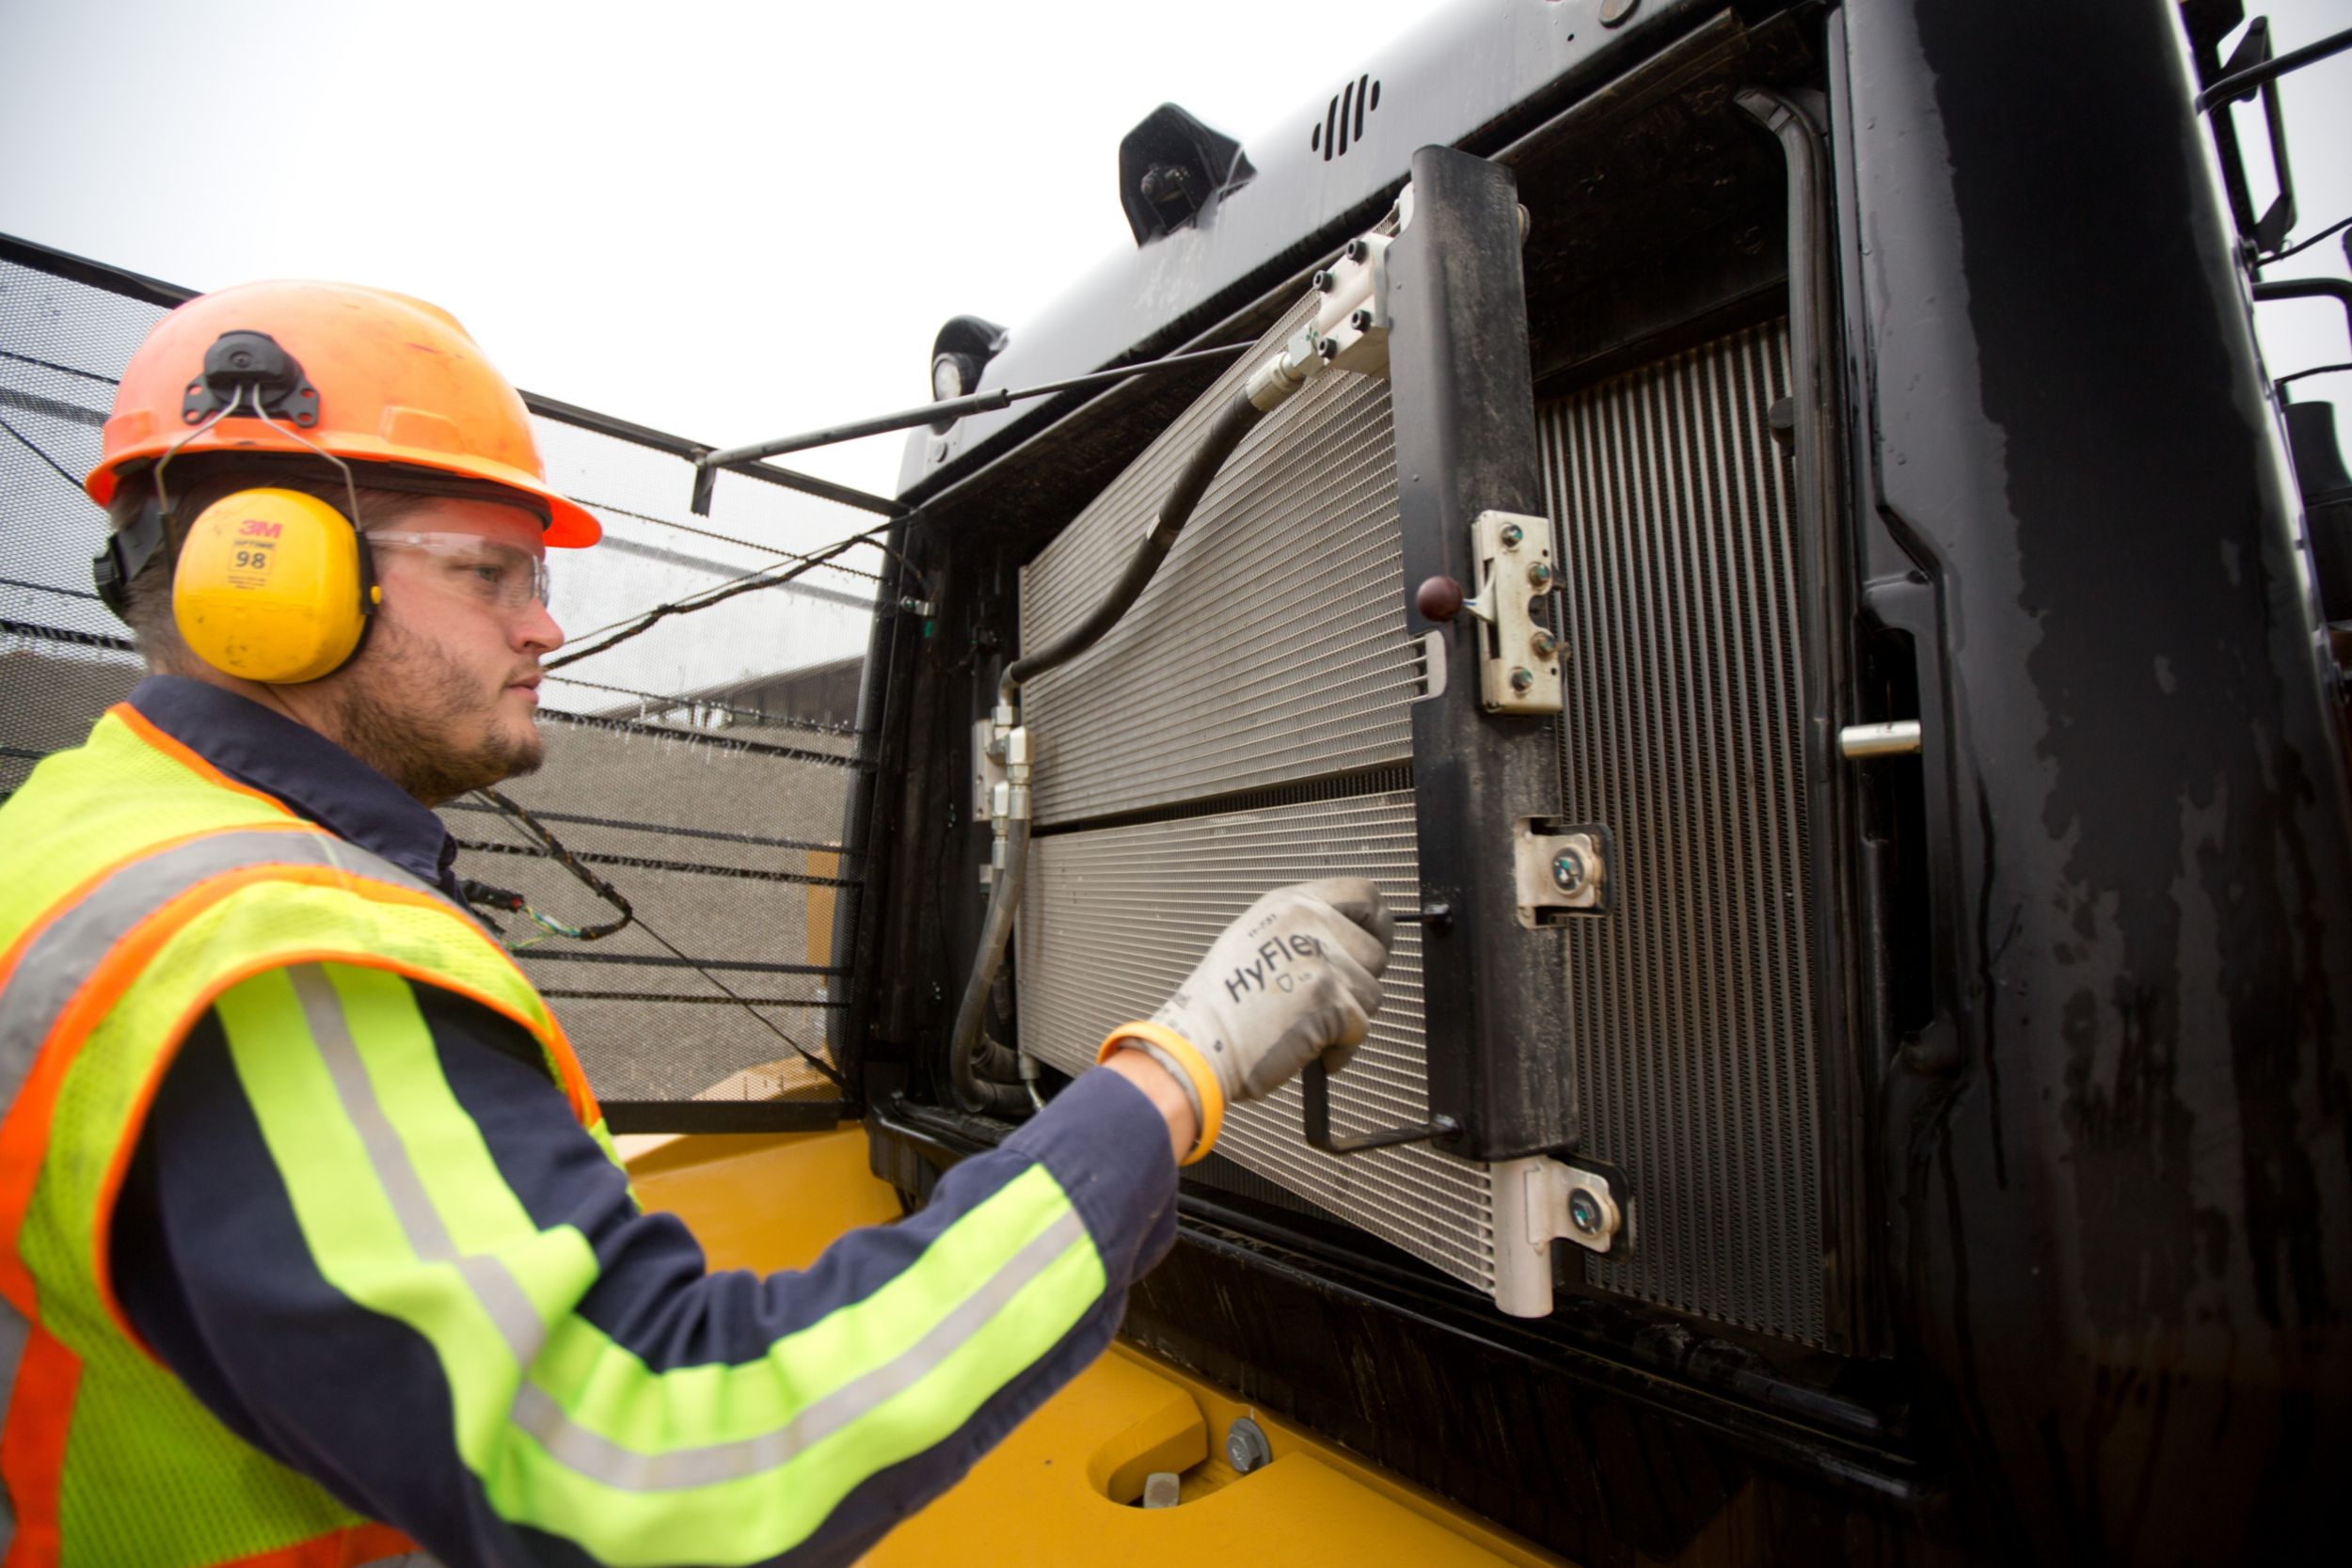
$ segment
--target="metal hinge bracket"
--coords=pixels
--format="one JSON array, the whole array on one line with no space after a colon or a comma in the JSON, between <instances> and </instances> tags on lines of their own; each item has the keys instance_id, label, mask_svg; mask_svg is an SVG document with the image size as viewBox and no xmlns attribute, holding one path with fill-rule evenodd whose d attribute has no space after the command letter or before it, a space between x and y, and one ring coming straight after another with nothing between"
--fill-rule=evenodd
<instances>
[{"instance_id":1,"label":"metal hinge bracket","mask_svg":"<svg viewBox=\"0 0 2352 1568\"><path fill-rule=\"evenodd\" d=\"M1575 915L1606 913L1610 907L1614 836L1601 825L1565 825L1540 817L1522 817L1513 824L1516 896L1519 923L1530 928L1560 923Z\"/></svg>"},{"instance_id":2,"label":"metal hinge bracket","mask_svg":"<svg viewBox=\"0 0 2352 1568\"><path fill-rule=\"evenodd\" d=\"M1502 1311L1519 1317L1549 1316L1553 1301L1550 1243L1562 1239L1604 1257L1622 1252L1633 1243L1633 1206L1620 1172L1600 1163L1537 1156L1494 1163L1491 1166L1496 1258L1495 1301Z\"/></svg>"}]
</instances>

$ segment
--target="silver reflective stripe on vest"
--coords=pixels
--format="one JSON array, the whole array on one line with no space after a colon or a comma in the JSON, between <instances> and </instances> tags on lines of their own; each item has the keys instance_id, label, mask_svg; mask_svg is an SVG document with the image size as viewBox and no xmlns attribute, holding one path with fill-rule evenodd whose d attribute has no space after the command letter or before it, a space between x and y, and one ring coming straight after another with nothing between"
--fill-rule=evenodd
<instances>
[{"instance_id":1,"label":"silver reflective stripe on vest","mask_svg":"<svg viewBox=\"0 0 2352 1568\"><path fill-rule=\"evenodd\" d=\"M331 983L318 965L289 968L315 1043L325 1059L342 1104L360 1136L373 1172L418 1257L453 1266L524 1371L510 1411L511 1424L536 1438L554 1458L577 1473L617 1490L646 1492L706 1486L763 1473L847 1427L930 1373L1087 1232L1076 1210L1067 1212L1019 1250L902 1354L803 1408L785 1424L749 1438L652 1455L635 1452L580 1425L527 1378L548 1332L519 1281L499 1257L459 1253L366 1072Z\"/></svg>"},{"instance_id":2,"label":"silver reflective stripe on vest","mask_svg":"<svg viewBox=\"0 0 2352 1568\"><path fill-rule=\"evenodd\" d=\"M449 905L449 895L380 857L320 832L239 830L209 835L135 860L114 872L36 935L0 989L0 1092L11 1107L38 1053L63 1013L114 947L142 923L178 896L212 878L248 867L275 864L324 865L425 893Z\"/></svg>"},{"instance_id":3,"label":"silver reflective stripe on vest","mask_svg":"<svg viewBox=\"0 0 2352 1568\"><path fill-rule=\"evenodd\" d=\"M1000 1311L1014 1296L1087 1233L1075 1210L1067 1212L1022 1247L979 1290L961 1301L901 1355L807 1405L784 1425L748 1438L651 1455L639 1453L578 1426L547 1395L527 1382L517 1393L513 1419L566 1466L618 1489L642 1492L699 1487L744 1478L781 1466L808 1448L843 1430L888 1400L919 1383Z\"/></svg>"},{"instance_id":4,"label":"silver reflective stripe on vest","mask_svg":"<svg viewBox=\"0 0 2352 1568\"><path fill-rule=\"evenodd\" d=\"M20 1364L27 1345L29 1323L6 1299L0 1299L0 1412L9 1409ZM11 1499L4 1486L0 1486L0 1556L4 1556L13 1543L16 1521Z\"/></svg>"}]
</instances>

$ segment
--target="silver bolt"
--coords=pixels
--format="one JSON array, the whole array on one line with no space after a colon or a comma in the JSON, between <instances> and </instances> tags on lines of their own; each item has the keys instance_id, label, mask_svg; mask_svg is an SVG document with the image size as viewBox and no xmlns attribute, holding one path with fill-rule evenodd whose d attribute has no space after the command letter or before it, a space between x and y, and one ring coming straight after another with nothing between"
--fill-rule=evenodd
<instances>
[{"instance_id":1,"label":"silver bolt","mask_svg":"<svg viewBox=\"0 0 2352 1568\"><path fill-rule=\"evenodd\" d=\"M1235 1419L1229 1428L1225 1442L1226 1457L1236 1473L1245 1476L1269 1463L1272 1457L1270 1444L1262 1428L1247 1416Z\"/></svg>"},{"instance_id":2,"label":"silver bolt","mask_svg":"<svg viewBox=\"0 0 2352 1568\"><path fill-rule=\"evenodd\" d=\"M1571 894L1581 893L1584 888L1588 874L1584 857L1575 849L1563 849L1556 854L1552 865L1552 873L1557 886L1565 892Z\"/></svg>"},{"instance_id":3,"label":"silver bolt","mask_svg":"<svg viewBox=\"0 0 2352 1568\"><path fill-rule=\"evenodd\" d=\"M1558 645L1556 637L1548 630L1538 629L1531 635L1531 646L1537 657L1549 658L1555 654Z\"/></svg>"},{"instance_id":4,"label":"silver bolt","mask_svg":"<svg viewBox=\"0 0 2352 1568\"><path fill-rule=\"evenodd\" d=\"M1505 525L1501 531L1500 539L1506 549L1515 549L1524 541L1524 531L1520 526L1515 523Z\"/></svg>"},{"instance_id":5,"label":"silver bolt","mask_svg":"<svg viewBox=\"0 0 2352 1568\"><path fill-rule=\"evenodd\" d=\"M1515 667L1509 677L1509 685L1514 692L1523 694L1532 689L1535 680L1534 673L1523 667Z\"/></svg>"},{"instance_id":6,"label":"silver bolt","mask_svg":"<svg viewBox=\"0 0 2352 1568\"><path fill-rule=\"evenodd\" d=\"M1538 561L1531 563L1528 569L1528 580L1531 586L1538 590L1547 589L1552 581L1553 574L1551 566L1544 562Z\"/></svg>"},{"instance_id":7,"label":"silver bolt","mask_svg":"<svg viewBox=\"0 0 2352 1568\"><path fill-rule=\"evenodd\" d=\"M1568 1215L1571 1225L1580 1232L1587 1236L1599 1234L1604 1225L1600 1205L1589 1192L1580 1190L1571 1194L1568 1203Z\"/></svg>"}]
</instances>

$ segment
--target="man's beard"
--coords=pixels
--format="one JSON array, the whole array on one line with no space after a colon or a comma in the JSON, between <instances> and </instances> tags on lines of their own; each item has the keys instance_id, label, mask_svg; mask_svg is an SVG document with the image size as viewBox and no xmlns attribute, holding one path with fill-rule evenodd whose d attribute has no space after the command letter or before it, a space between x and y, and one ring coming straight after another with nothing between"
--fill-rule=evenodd
<instances>
[{"instance_id":1,"label":"man's beard","mask_svg":"<svg viewBox=\"0 0 2352 1568\"><path fill-rule=\"evenodd\" d=\"M480 676L434 646L380 619L372 628L368 647L349 670L334 703L342 746L420 801L435 807L474 789L537 770L545 748L535 731L520 741L499 731L495 707L504 685L485 702L481 695Z\"/></svg>"}]
</instances>

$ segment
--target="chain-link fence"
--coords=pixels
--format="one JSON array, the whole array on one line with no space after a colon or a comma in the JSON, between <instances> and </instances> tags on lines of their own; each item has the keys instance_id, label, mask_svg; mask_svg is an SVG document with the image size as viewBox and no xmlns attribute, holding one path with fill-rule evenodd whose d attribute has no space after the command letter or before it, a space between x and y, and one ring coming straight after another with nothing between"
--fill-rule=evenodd
<instances>
[{"instance_id":1,"label":"chain-link fence","mask_svg":"<svg viewBox=\"0 0 2352 1568\"><path fill-rule=\"evenodd\" d=\"M850 801L867 767L854 722L856 678L888 556L877 543L826 550L883 522L891 502L743 473L722 473L707 518L689 513L693 447L685 441L533 397L538 437L554 485L596 512L607 532L599 546L553 558L553 611L571 638L542 687L545 768L502 788L583 870L608 881L634 909L633 922L600 941L560 934L613 919L613 911L521 820L481 796L453 801L441 814L460 845L459 875L517 895L538 914L486 911L563 1021L617 1130L799 1126L828 1118L845 1098L827 1037L846 992L833 938L855 920L862 847L841 842ZM186 292L0 237L0 799L14 791L47 752L78 744L102 710L125 697L144 673L126 634L91 590L89 560L103 545L103 515L81 494L120 370L151 325ZM618 639L658 607L706 598L755 579L764 584Z\"/></svg>"}]
</instances>

